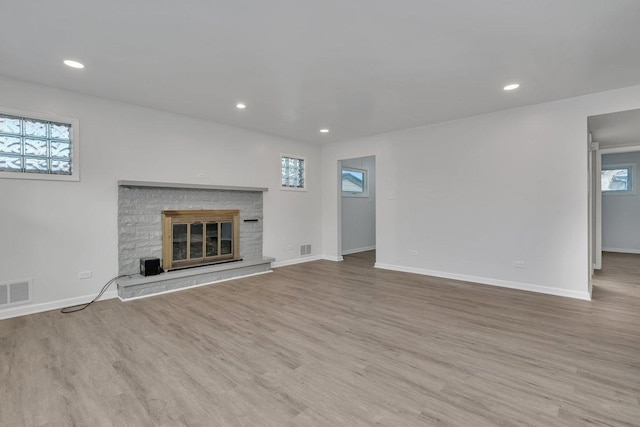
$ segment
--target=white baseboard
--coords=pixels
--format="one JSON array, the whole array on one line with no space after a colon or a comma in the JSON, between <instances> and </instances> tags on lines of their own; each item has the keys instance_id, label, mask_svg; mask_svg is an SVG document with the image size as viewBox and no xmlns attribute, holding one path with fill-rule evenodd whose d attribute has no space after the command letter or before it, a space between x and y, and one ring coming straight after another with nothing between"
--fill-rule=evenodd
<instances>
[{"instance_id":1,"label":"white baseboard","mask_svg":"<svg viewBox=\"0 0 640 427\"><path fill-rule=\"evenodd\" d=\"M640 254L640 249L633 249L615 248L602 248L602 251L605 252L626 253L633 254Z\"/></svg>"},{"instance_id":2,"label":"white baseboard","mask_svg":"<svg viewBox=\"0 0 640 427\"><path fill-rule=\"evenodd\" d=\"M375 245L372 246L367 247L352 249L348 250L344 250L342 251L342 255L346 255L363 252L377 249Z\"/></svg>"},{"instance_id":3,"label":"white baseboard","mask_svg":"<svg viewBox=\"0 0 640 427\"><path fill-rule=\"evenodd\" d=\"M290 260L272 262L271 264L272 268L276 268L303 263L320 260L325 260L337 262L340 262L344 260L342 256L336 256L316 255L314 256L307 256L302 258L298 258Z\"/></svg>"},{"instance_id":4,"label":"white baseboard","mask_svg":"<svg viewBox=\"0 0 640 427\"><path fill-rule=\"evenodd\" d=\"M20 306L15 306L5 309L0 309L0 320L27 315L54 310L90 302L98 293L96 290L96 294L48 302L36 304L28 304ZM112 299L117 297L117 290L106 291L99 300L103 300Z\"/></svg>"},{"instance_id":5,"label":"white baseboard","mask_svg":"<svg viewBox=\"0 0 640 427\"><path fill-rule=\"evenodd\" d=\"M559 296L591 301L591 295L587 292L583 292L565 289L516 282L466 275L438 271L409 267L378 263L373 267L382 269L432 276L494 286Z\"/></svg>"}]
</instances>

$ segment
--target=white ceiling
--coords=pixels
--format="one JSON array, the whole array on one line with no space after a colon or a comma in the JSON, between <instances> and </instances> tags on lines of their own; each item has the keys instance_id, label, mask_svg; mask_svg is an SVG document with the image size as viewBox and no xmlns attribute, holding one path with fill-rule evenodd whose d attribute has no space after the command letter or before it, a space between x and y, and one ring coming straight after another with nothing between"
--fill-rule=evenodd
<instances>
[{"instance_id":1,"label":"white ceiling","mask_svg":"<svg viewBox=\"0 0 640 427\"><path fill-rule=\"evenodd\" d=\"M640 109L631 110L588 117L588 126L594 142L599 142L601 147L640 145Z\"/></svg>"},{"instance_id":2,"label":"white ceiling","mask_svg":"<svg viewBox=\"0 0 640 427\"><path fill-rule=\"evenodd\" d=\"M595 92L640 84L640 0L264 0L120 0L98 1L76 0L3 0L0 30L0 75L11 77L206 119L308 142L337 141ZM84 71L72 70L61 64L65 58L77 59L88 66ZM500 88L513 80L523 84L518 91L505 92ZM234 107L239 100L249 105L243 112ZM332 129L328 135L317 132L323 126Z\"/></svg>"}]
</instances>

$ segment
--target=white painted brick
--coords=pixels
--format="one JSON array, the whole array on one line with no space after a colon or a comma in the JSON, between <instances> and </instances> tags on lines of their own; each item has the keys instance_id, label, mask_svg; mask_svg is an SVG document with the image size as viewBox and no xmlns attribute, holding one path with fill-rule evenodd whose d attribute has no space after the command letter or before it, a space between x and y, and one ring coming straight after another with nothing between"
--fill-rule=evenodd
<instances>
[{"instance_id":1,"label":"white painted brick","mask_svg":"<svg viewBox=\"0 0 640 427\"><path fill-rule=\"evenodd\" d=\"M240 242L241 256L246 259L262 258L262 192L253 192L151 188L135 187L119 187L118 215L119 269L122 273L136 273L139 267L139 258L147 256L161 257L162 232L161 221L161 211L166 210L191 209L240 209ZM242 219L255 219L259 219L258 223L244 223Z\"/></svg>"}]
</instances>

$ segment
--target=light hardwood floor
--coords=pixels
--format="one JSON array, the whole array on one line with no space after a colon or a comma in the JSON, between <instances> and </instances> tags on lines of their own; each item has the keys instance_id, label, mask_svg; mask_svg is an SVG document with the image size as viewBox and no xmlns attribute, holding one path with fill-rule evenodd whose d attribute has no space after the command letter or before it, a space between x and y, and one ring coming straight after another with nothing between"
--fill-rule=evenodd
<instances>
[{"instance_id":1,"label":"light hardwood floor","mask_svg":"<svg viewBox=\"0 0 640 427\"><path fill-rule=\"evenodd\" d=\"M640 426L640 256L605 254L605 270L596 276L593 302L588 302L415 275L373 269L373 252L347 256L342 263L320 261L280 268L273 273L126 303L115 300L100 302L82 312L65 316L56 311L0 321L0 426L108 426L187 425L218 426L407 426L422 425L483 426L508 425L563 426L583 425Z\"/></svg>"}]
</instances>

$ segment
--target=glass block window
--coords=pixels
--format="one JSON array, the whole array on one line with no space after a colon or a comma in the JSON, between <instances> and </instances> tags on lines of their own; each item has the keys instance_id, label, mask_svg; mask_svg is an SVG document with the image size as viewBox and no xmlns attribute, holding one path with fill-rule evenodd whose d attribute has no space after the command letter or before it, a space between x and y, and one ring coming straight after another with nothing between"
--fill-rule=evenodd
<instances>
[{"instance_id":1,"label":"glass block window","mask_svg":"<svg viewBox=\"0 0 640 427\"><path fill-rule=\"evenodd\" d=\"M9 114L0 113L0 176L5 177L17 177L27 175L46 175L71 177L74 173L74 158L73 125L69 123ZM17 176L9 176L13 174Z\"/></svg>"},{"instance_id":2,"label":"glass block window","mask_svg":"<svg viewBox=\"0 0 640 427\"><path fill-rule=\"evenodd\" d=\"M295 189L300 190L305 189L305 158L298 156L281 155L281 189Z\"/></svg>"},{"instance_id":3,"label":"glass block window","mask_svg":"<svg viewBox=\"0 0 640 427\"><path fill-rule=\"evenodd\" d=\"M629 194L633 192L634 165L603 165L601 173L601 189L604 194Z\"/></svg>"}]
</instances>

